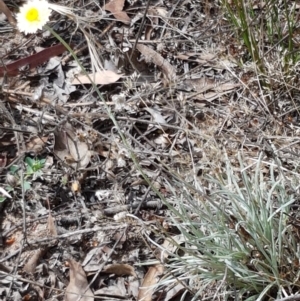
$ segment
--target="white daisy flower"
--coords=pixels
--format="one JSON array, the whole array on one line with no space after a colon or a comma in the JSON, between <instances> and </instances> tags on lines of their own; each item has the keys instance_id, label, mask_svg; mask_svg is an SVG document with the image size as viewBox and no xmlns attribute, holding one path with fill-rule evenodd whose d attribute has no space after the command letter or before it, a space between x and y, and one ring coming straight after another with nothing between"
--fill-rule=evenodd
<instances>
[{"instance_id":1,"label":"white daisy flower","mask_svg":"<svg viewBox=\"0 0 300 301\"><path fill-rule=\"evenodd\" d=\"M30 33L34 33L38 30L41 30L44 25L48 22L51 13L51 9L49 7L49 3L45 0L30 0L20 8L20 10L16 17L17 19L17 23L18 29L26 34Z\"/></svg>"}]
</instances>

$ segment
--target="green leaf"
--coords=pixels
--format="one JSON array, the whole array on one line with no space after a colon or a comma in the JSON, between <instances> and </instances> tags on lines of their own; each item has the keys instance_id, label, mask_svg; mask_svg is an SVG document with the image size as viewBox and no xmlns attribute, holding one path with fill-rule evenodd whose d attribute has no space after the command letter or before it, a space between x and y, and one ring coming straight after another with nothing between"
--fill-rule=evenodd
<instances>
[{"instance_id":1,"label":"green leaf","mask_svg":"<svg viewBox=\"0 0 300 301\"><path fill-rule=\"evenodd\" d=\"M26 173L26 174L31 175L35 172L34 171L32 167L31 166L27 166Z\"/></svg>"},{"instance_id":2,"label":"green leaf","mask_svg":"<svg viewBox=\"0 0 300 301\"><path fill-rule=\"evenodd\" d=\"M33 158L27 157L25 159L25 163L29 166L33 168L35 161L36 160L31 159Z\"/></svg>"},{"instance_id":3,"label":"green leaf","mask_svg":"<svg viewBox=\"0 0 300 301\"><path fill-rule=\"evenodd\" d=\"M25 192L26 192L26 191L31 189L31 183L27 181L24 181L24 184L23 184Z\"/></svg>"},{"instance_id":4,"label":"green leaf","mask_svg":"<svg viewBox=\"0 0 300 301\"><path fill-rule=\"evenodd\" d=\"M13 165L10 167L10 171L13 175L14 174L19 170L19 166L15 165Z\"/></svg>"},{"instance_id":5,"label":"green leaf","mask_svg":"<svg viewBox=\"0 0 300 301\"><path fill-rule=\"evenodd\" d=\"M10 192L14 191L14 188L12 186L8 185L6 188L7 193L8 192Z\"/></svg>"},{"instance_id":6,"label":"green leaf","mask_svg":"<svg viewBox=\"0 0 300 301\"><path fill-rule=\"evenodd\" d=\"M46 159L41 159L40 162L43 167L46 162Z\"/></svg>"}]
</instances>

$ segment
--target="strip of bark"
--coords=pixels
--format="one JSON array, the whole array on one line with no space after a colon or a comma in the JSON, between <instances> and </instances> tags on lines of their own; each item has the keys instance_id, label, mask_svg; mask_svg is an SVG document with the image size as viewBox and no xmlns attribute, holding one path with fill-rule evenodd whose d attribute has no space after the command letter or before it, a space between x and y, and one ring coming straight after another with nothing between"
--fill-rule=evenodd
<instances>
[{"instance_id":1,"label":"strip of bark","mask_svg":"<svg viewBox=\"0 0 300 301\"><path fill-rule=\"evenodd\" d=\"M20 73L19 68L28 65L30 69L36 68L37 67L52 57L57 56L61 54L66 50L65 46L61 44L57 44L57 45L47 48L37 53L32 55L25 58L20 59L12 63L6 65L2 67L0 67L0 76L5 76L3 75L11 76L15 76L19 74Z\"/></svg>"}]
</instances>

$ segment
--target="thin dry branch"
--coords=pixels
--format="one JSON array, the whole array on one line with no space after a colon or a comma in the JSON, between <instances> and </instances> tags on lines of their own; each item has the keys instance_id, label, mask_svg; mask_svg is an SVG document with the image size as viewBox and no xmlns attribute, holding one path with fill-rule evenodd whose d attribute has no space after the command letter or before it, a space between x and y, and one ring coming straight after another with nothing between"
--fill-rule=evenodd
<instances>
[{"instance_id":1,"label":"thin dry branch","mask_svg":"<svg viewBox=\"0 0 300 301\"><path fill-rule=\"evenodd\" d=\"M14 27L15 27L16 23L16 21L11 12L4 2L2 1L4 0L0 0L0 12L3 12L7 18L10 24Z\"/></svg>"}]
</instances>

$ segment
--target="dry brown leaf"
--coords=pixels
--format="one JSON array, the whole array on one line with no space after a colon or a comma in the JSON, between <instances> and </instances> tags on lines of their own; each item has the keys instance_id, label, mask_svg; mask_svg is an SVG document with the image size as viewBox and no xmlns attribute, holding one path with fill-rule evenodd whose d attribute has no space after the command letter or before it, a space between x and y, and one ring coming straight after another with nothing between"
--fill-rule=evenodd
<instances>
[{"instance_id":1,"label":"dry brown leaf","mask_svg":"<svg viewBox=\"0 0 300 301\"><path fill-rule=\"evenodd\" d=\"M167 17L168 13L166 9L162 7L158 7L150 6L147 12L147 17L150 19L151 23L151 31L152 33L153 27L152 25L158 25L159 23L159 18L163 18ZM147 37L146 39L148 39Z\"/></svg>"},{"instance_id":2,"label":"dry brown leaf","mask_svg":"<svg viewBox=\"0 0 300 301\"><path fill-rule=\"evenodd\" d=\"M48 280L50 283L50 290L48 291L48 295L49 297L54 289L55 289L57 280L57 276L54 272L49 270L49 275Z\"/></svg>"},{"instance_id":3,"label":"dry brown leaf","mask_svg":"<svg viewBox=\"0 0 300 301\"><path fill-rule=\"evenodd\" d=\"M133 181L130 185L131 187L135 187L141 185L147 185L147 183L144 179L138 178L137 179Z\"/></svg>"},{"instance_id":4,"label":"dry brown leaf","mask_svg":"<svg viewBox=\"0 0 300 301\"><path fill-rule=\"evenodd\" d=\"M95 292L95 295L105 295L110 296L116 298L122 298L122 299L126 297L127 291L125 285L125 279L123 278L119 278L118 277L117 282L115 285L111 285L107 287L103 287Z\"/></svg>"},{"instance_id":5,"label":"dry brown leaf","mask_svg":"<svg viewBox=\"0 0 300 301\"><path fill-rule=\"evenodd\" d=\"M152 295L154 291L153 286L158 282L159 276L163 274L164 269L163 265L159 264L152 267L150 267L144 278L141 286L139 290L138 299L136 300L141 301L152 301Z\"/></svg>"},{"instance_id":6,"label":"dry brown leaf","mask_svg":"<svg viewBox=\"0 0 300 301\"><path fill-rule=\"evenodd\" d=\"M168 17L168 11L163 7L153 7L155 11L158 16L164 18Z\"/></svg>"},{"instance_id":7,"label":"dry brown leaf","mask_svg":"<svg viewBox=\"0 0 300 301\"><path fill-rule=\"evenodd\" d=\"M75 129L68 123L66 123L64 129L65 130L56 131L54 135L55 137L54 152L56 156L66 163L70 165L74 168L85 168L89 164L91 156L91 152L89 151L88 146L85 142L79 140L75 133Z\"/></svg>"},{"instance_id":8,"label":"dry brown leaf","mask_svg":"<svg viewBox=\"0 0 300 301\"><path fill-rule=\"evenodd\" d=\"M161 263L152 267L150 267L144 278L138 294L138 301L151 301L154 290L154 285L158 282L159 278L164 272L164 267ZM155 255L159 260L164 261L168 257L170 253L174 253L178 245L184 241L183 235L179 235L172 237L172 239L166 239L160 247L155 251Z\"/></svg>"},{"instance_id":9,"label":"dry brown leaf","mask_svg":"<svg viewBox=\"0 0 300 301\"><path fill-rule=\"evenodd\" d=\"M159 145L164 148L165 148L172 143L171 142L171 141L168 135L169 134L162 134L158 136L158 137L153 140L155 144Z\"/></svg>"},{"instance_id":10,"label":"dry brown leaf","mask_svg":"<svg viewBox=\"0 0 300 301\"><path fill-rule=\"evenodd\" d=\"M43 290L40 286L36 285L33 285L32 288L33 288L36 293L37 291L38 296L38 300L45 300L45 291L43 287ZM27 300L25 297L23 300ZM31 299L30 297L29 300Z\"/></svg>"},{"instance_id":11,"label":"dry brown leaf","mask_svg":"<svg viewBox=\"0 0 300 301\"><path fill-rule=\"evenodd\" d=\"M171 288L167 293L165 297L164 301L168 301L175 298L177 296L182 293L182 291L186 289L181 283L178 283L178 284Z\"/></svg>"},{"instance_id":12,"label":"dry brown leaf","mask_svg":"<svg viewBox=\"0 0 300 301\"><path fill-rule=\"evenodd\" d=\"M147 27L146 25L145 32L145 40L151 40L151 35L154 29L152 26L148 25Z\"/></svg>"},{"instance_id":13,"label":"dry brown leaf","mask_svg":"<svg viewBox=\"0 0 300 301\"><path fill-rule=\"evenodd\" d=\"M68 144L70 153L74 160L79 163L79 167L84 168L88 165L90 161L91 155L90 151L88 149L88 145L84 142L76 140L70 139L68 139Z\"/></svg>"},{"instance_id":14,"label":"dry brown leaf","mask_svg":"<svg viewBox=\"0 0 300 301\"><path fill-rule=\"evenodd\" d=\"M152 24L157 25L159 21L157 14L156 8L154 7L149 7L148 11L147 12L147 16L151 21Z\"/></svg>"},{"instance_id":15,"label":"dry brown leaf","mask_svg":"<svg viewBox=\"0 0 300 301\"><path fill-rule=\"evenodd\" d=\"M167 123L165 119L157 110L150 108L145 108L146 112L147 111L152 115L153 119L154 122L160 124L165 124Z\"/></svg>"},{"instance_id":16,"label":"dry brown leaf","mask_svg":"<svg viewBox=\"0 0 300 301\"><path fill-rule=\"evenodd\" d=\"M147 16L151 22L151 25L148 25L145 30L145 38L146 40L150 40L151 38L151 33L152 33L154 29L153 25L158 25L159 23L159 17L165 17L167 16L167 12L164 8L160 7L156 7L152 6L151 8L150 6L147 12Z\"/></svg>"},{"instance_id":17,"label":"dry brown leaf","mask_svg":"<svg viewBox=\"0 0 300 301\"><path fill-rule=\"evenodd\" d=\"M216 59L216 55L215 54L207 53L202 54L196 53L186 53L182 54L177 54L175 57L179 59L184 60L191 62L196 62L200 64L212 65L213 61Z\"/></svg>"},{"instance_id":18,"label":"dry brown leaf","mask_svg":"<svg viewBox=\"0 0 300 301\"><path fill-rule=\"evenodd\" d=\"M79 181L78 180L74 180L71 185L71 189L73 193L79 193L81 190L81 185Z\"/></svg>"},{"instance_id":19,"label":"dry brown leaf","mask_svg":"<svg viewBox=\"0 0 300 301\"><path fill-rule=\"evenodd\" d=\"M95 84L107 85L113 83L114 83L120 79L122 75L123 74L118 74L112 71L108 70L104 70L94 73L87 75L89 76L84 75L80 75L72 81L72 85L85 84L91 84L90 78Z\"/></svg>"},{"instance_id":20,"label":"dry brown leaf","mask_svg":"<svg viewBox=\"0 0 300 301\"><path fill-rule=\"evenodd\" d=\"M2 154L0 154L0 168L4 168L7 164L7 154L6 152L2 152ZM9 179L11 179L12 183L16 183L16 179L12 178L12 176L11 178L9 174L8 172L8 174L10 178L8 178L7 177L7 181L9 181ZM0 144L1 146L1 141ZM11 186L13 186L12 184Z\"/></svg>"},{"instance_id":21,"label":"dry brown leaf","mask_svg":"<svg viewBox=\"0 0 300 301\"><path fill-rule=\"evenodd\" d=\"M198 78L194 79L188 79L184 81L185 89L188 90L194 90L194 91L202 93L211 90L218 92L230 91L240 86L240 84L239 83L227 82L219 82L213 79L205 78Z\"/></svg>"},{"instance_id":22,"label":"dry brown leaf","mask_svg":"<svg viewBox=\"0 0 300 301\"><path fill-rule=\"evenodd\" d=\"M55 225L55 221L50 212L49 210L48 221L47 226L48 232L50 236L57 236L57 230Z\"/></svg>"},{"instance_id":23,"label":"dry brown leaf","mask_svg":"<svg viewBox=\"0 0 300 301\"><path fill-rule=\"evenodd\" d=\"M195 91L200 92L204 92L212 89L216 86L217 82L215 80L207 78L195 78L193 79L188 79L184 81L184 85L188 88Z\"/></svg>"},{"instance_id":24,"label":"dry brown leaf","mask_svg":"<svg viewBox=\"0 0 300 301\"><path fill-rule=\"evenodd\" d=\"M124 6L125 0L111 0L110 2L105 5L104 9L111 12L117 20L126 24L130 24L131 20L127 13L122 11Z\"/></svg>"},{"instance_id":25,"label":"dry brown leaf","mask_svg":"<svg viewBox=\"0 0 300 301\"><path fill-rule=\"evenodd\" d=\"M199 94L194 97L194 99L201 101L205 101L210 102L216 99L218 99L222 96L227 94L227 93L231 92L230 90L228 91L226 91L222 93L216 92L210 92L203 94Z\"/></svg>"},{"instance_id":26,"label":"dry brown leaf","mask_svg":"<svg viewBox=\"0 0 300 301\"><path fill-rule=\"evenodd\" d=\"M164 262L165 259L167 259L171 252L172 255L176 250L178 245L179 245L184 242L184 240L183 235L177 235L170 238L168 238L164 240L160 247L157 247L154 253L155 257L162 262Z\"/></svg>"},{"instance_id":27,"label":"dry brown leaf","mask_svg":"<svg viewBox=\"0 0 300 301\"><path fill-rule=\"evenodd\" d=\"M113 13L114 17L121 22L123 22L125 24L130 24L131 20L129 16L128 16L126 12L120 11L121 12L117 12Z\"/></svg>"},{"instance_id":28,"label":"dry brown leaf","mask_svg":"<svg viewBox=\"0 0 300 301\"><path fill-rule=\"evenodd\" d=\"M149 47L142 44L137 44L136 47L142 54L145 58L145 61L153 63L159 67L168 79L173 80L175 79L176 75L176 69L166 60L158 53L154 50Z\"/></svg>"},{"instance_id":29,"label":"dry brown leaf","mask_svg":"<svg viewBox=\"0 0 300 301\"><path fill-rule=\"evenodd\" d=\"M27 151L38 153L42 152L44 149L46 142L48 141L48 137L46 136L42 137L35 137L31 138L27 143L26 141L26 147Z\"/></svg>"},{"instance_id":30,"label":"dry brown leaf","mask_svg":"<svg viewBox=\"0 0 300 301\"><path fill-rule=\"evenodd\" d=\"M107 265L107 266L103 268L102 272L105 273L114 274L119 276L126 275L131 275L135 277L136 277L136 275L135 271L133 267L127 264L110 264L112 265Z\"/></svg>"},{"instance_id":31,"label":"dry brown leaf","mask_svg":"<svg viewBox=\"0 0 300 301\"><path fill-rule=\"evenodd\" d=\"M218 93L219 92L229 91L241 86L239 83L225 82L227 83L221 83L215 87L215 89Z\"/></svg>"},{"instance_id":32,"label":"dry brown leaf","mask_svg":"<svg viewBox=\"0 0 300 301\"><path fill-rule=\"evenodd\" d=\"M38 262L43 255L45 250L43 249L39 249L35 251L28 261L24 266L23 270L28 273L30 273L30 274L35 272L36 267L38 263Z\"/></svg>"},{"instance_id":33,"label":"dry brown leaf","mask_svg":"<svg viewBox=\"0 0 300 301\"><path fill-rule=\"evenodd\" d=\"M70 268L70 281L66 289L65 301L94 301L94 296L90 288L89 287L85 272L84 271L80 264L73 259L69 259L68 261Z\"/></svg>"},{"instance_id":34,"label":"dry brown leaf","mask_svg":"<svg viewBox=\"0 0 300 301\"><path fill-rule=\"evenodd\" d=\"M137 299L139 291L139 281L138 279L134 279L134 280L129 279L127 286L128 295L131 295L135 298L133 299Z\"/></svg>"}]
</instances>

